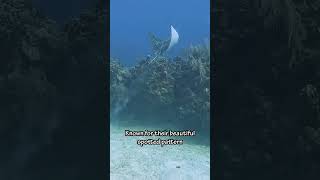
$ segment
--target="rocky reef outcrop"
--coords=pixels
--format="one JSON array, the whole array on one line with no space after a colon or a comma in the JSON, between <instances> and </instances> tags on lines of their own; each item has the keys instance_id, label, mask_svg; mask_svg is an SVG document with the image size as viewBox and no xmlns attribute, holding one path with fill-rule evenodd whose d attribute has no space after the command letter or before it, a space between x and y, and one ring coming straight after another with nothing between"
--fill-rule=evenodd
<instances>
[{"instance_id":1,"label":"rocky reef outcrop","mask_svg":"<svg viewBox=\"0 0 320 180\"><path fill-rule=\"evenodd\" d=\"M116 111L121 116L130 116L133 122L142 124L151 123L170 123L180 128L193 128L209 134L210 114L210 49L209 45L204 43L196 46L189 47L180 57L170 58L163 55L152 58L147 56L132 67L127 67L121 66L119 60L112 60L111 63L111 111Z\"/></svg>"}]
</instances>

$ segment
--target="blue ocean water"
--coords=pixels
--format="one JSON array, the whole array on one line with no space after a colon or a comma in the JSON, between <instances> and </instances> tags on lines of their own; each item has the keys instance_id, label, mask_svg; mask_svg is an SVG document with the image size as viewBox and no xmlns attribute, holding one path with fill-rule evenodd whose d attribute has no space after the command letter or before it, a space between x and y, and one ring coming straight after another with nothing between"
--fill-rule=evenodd
<instances>
[{"instance_id":1,"label":"blue ocean water","mask_svg":"<svg viewBox=\"0 0 320 180\"><path fill-rule=\"evenodd\" d=\"M171 55L177 55L182 49L194 44L204 43L202 42L209 37L210 29L210 0L128 0L110 0L110 47L111 57L116 57L122 62L127 65L132 65L140 58L145 56L151 52L151 47L147 34L151 32L164 39L170 38L170 25L173 25L179 34L180 38L179 42L171 52Z\"/></svg>"},{"instance_id":2,"label":"blue ocean water","mask_svg":"<svg viewBox=\"0 0 320 180\"><path fill-rule=\"evenodd\" d=\"M197 47L193 49L194 55L184 59L184 65L179 66L179 61L167 61L169 57L179 56L192 45L202 45L208 43L210 28L210 0L111 0L110 15L110 48L111 57L119 60L122 65L131 66L138 64L137 62L152 54L151 44L148 34L153 33L161 39L169 39L171 34L171 24L179 34L179 42L166 54L164 62L159 58L154 61L155 57L146 62L142 61L135 67L123 67L111 62L111 86L110 94L112 103L110 111L115 113L111 116L110 133L110 178L114 180L139 179L162 180L210 180L210 146L208 146L209 137L207 133L209 125L209 97L210 55L207 46L201 48ZM132 136L125 136L125 130L144 131L168 130L181 131L186 130L187 127L195 130L196 135L187 137L165 135L160 137L156 135ZM183 144L162 146L158 144L171 138L183 141ZM153 140L159 143L142 145L137 142ZM184 112L193 117L192 122L187 116L183 116ZM179 70L182 66L187 68ZM195 106L187 106L191 103Z\"/></svg>"}]
</instances>

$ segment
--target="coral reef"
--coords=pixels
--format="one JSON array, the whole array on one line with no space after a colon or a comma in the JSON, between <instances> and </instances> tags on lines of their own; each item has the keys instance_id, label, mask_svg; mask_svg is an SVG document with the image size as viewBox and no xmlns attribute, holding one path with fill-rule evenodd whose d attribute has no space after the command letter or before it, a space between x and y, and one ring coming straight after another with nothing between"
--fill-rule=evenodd
<instances>
[{"instance_id":1,"label":"coral reef","mask_svg":"<svg viewBox=\"0 0 320 180\"><path fill-rule=\"evenodd\" d=\"M178 126L187 128L205 129L204 132L209 133L210 114L210 49L208 43L203 45L193 46L185 50L185 54L180 57L172 59L163 55L158 55L152 60L148 57L139 61L134 67L124 67L115 61L111 62L111 95L111 111L118 108L112 102L115 100L119 102L124 99L128 99L125 106L122 109L121 114L125 116L128 115L134 116L135 122L146 123L144 122L155 123L153 122L165 123L169 121Z\"/></svg>"},{"instance_id":2,"label":"coral reef","mask_svg":"<svg viewBox=\"0 0 320 180\"><path fill-rule=\"evenodd\" d=\"M124 67L121 65L119 61L115 59L111 59L110 64L110 83L110 93L113 96L110 96L110 107L113 107L113 111L111 111L113 115L117 115L126 105L128 101L128 96L129 90L127 86L127 82L130 75L129 71Z\"/></svg>"}]
</instances>

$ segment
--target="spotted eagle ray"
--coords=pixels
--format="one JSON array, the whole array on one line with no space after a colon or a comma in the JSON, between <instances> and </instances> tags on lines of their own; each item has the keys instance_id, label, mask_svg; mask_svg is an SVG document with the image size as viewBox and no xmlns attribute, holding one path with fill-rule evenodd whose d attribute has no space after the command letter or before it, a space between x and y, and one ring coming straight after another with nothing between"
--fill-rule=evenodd
<instances>
[{"instance_id":1,"label":"spotted eagle ray","mask_svg":"<svg viewBox=\"0 0 320 180\"><path fill-rule=\"evenodd\" d=\"M171 35L170 39L166 40L162 40L158 38L153 34L150 34L150 38L152 46L152 48L154 52L155 56L152 60L152 61L158 57L159 56L163 55L163 54L171 49L172 49L172 47L178 43L179 39L179 35L178 33L172 25L171 26Z\"/></svg>"}]
</instances>

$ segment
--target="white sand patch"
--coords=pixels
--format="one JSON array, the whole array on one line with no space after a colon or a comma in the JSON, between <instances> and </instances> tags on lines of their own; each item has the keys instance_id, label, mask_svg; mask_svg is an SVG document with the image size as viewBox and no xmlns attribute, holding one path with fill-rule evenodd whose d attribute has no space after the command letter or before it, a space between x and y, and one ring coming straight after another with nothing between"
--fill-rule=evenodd
<instances>
[{"instance_id":1,"label":"white sand patch","mask_svg":"<svg viewBox=\"0 0 320 180\"><path fill-rule=\"evenodd\" d=\"M176 145L166 145L162 147L159 145L146 145L142 147L135 142L140 139L158 139L159 137L134 137L130 136L130 137L124 135L126 129L133 130L146 130L142 128L116 127L111 125L110 144L110 156L111 160L110 165L110 173L111 180L187 180L210 180L210 148L207 146L203 146L190 144ZM162 139L168 139L173 137L160 137ZM175 139L179 139L179 137L175 137Z\"/></svg>"}]
</instances>

